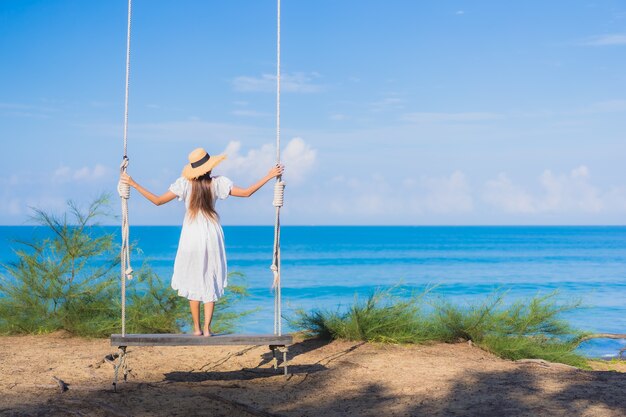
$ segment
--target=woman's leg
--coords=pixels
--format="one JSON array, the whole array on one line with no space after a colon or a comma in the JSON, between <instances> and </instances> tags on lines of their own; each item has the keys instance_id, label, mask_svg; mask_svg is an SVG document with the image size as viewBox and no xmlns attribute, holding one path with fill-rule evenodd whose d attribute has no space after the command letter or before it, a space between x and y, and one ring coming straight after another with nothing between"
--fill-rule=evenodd
<instances>
[{"instance_id":1,"label":"woman's leg","mask_svg":"<svg viewBox=\"0 0 626 417\"><path fill-rule=\"evenodd\" d=\"M214 308L214 302L208 302L204 304L204 327L203 331L205 336L210 336L211 334L210 326L211 324Z\"/></svg>"},{"instance_id":2,"label":"woman's leg","mask_svg":"<svg viewBox=\"0 0 626 417\"><path fill-rule=\"evenodd\" d=\"M199 321L200 317L200 301L190 300L189 299L191 313L193 322L194 335L201 335L202 333L200 329Z\"/></svg>"}]
</instances>

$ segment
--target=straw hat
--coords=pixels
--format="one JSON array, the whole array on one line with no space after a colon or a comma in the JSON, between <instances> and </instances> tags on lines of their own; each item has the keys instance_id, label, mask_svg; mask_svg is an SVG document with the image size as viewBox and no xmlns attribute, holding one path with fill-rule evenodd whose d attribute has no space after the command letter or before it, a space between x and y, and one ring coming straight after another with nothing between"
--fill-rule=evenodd
<instances>
[{"instance_id":1,"label":"straw hat","mask_svg":"<svg viewBox=\"0 0 626 417\"><path fill-rule=\"evenodd\" d=\"M190 163L185 166L182 172L182 176L188 179L195 179L209 172L227 157L224 155L211 156L202 148L197 148L190 153L188 157Z\"/></svg>"}]
</instances>

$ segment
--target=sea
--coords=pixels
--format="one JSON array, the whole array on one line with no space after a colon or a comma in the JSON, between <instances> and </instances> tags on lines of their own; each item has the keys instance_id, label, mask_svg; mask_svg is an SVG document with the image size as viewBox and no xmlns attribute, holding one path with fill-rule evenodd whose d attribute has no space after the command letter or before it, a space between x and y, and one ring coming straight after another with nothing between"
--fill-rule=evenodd
<instances>
[{"instance_id":1,"label":"sea","mask_svg":"<svg viewBox=\"0 0 626 417\"><path fill-rule=\"evenodd\" d=\"M534 296L553 294L560 303L581 302L581 307L562 315L576 328L596 332L626 333L626 227L618 226L515 226L283 226L281 230L283 332L290 331L289 320L297 309L314 309L341 310L379 290L392 288L399 296L421 293L428 288L431 295L464 305L483 301L495 292L503 292L507 303ZM241 311L254 311L240 321L238 331L248 333L273 332L274 302L271 265L274 232L272 226L224 226L229 271L241 273L243 277L233 279L247 286L250 295L236 306ZM130 230L131 240L138 249L133 251L132 261L135 267L147 262L159 276L169 282L180 233L180 226L134 226ZM15 261L16 240L42 239L48 232L43 228L27 226L1 226L0 231L0 265ZM626 344L626 340L593 340L582 344L580 352L590 357L613 358ZM119 234L119 227L102 226L98 232Z\"/></svg>"}]
</instances>

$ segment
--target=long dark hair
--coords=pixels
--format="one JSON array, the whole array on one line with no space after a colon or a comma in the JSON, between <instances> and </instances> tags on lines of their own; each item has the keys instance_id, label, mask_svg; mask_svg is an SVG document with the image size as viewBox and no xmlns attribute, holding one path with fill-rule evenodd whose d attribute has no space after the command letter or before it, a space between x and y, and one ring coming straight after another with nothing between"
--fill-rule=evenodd
<instances>
[{"instance_id":1,"label":"long dark hair","mask_svg":"<svg viewBox=\"0 0 626 417\"><path fill-rule=\"evenodd\" d=\"M218 221L219 217L214 207L214 201L211 183L212 183L211 170L209 172L195 179L191 179L192 189L190 199L189 209L188 209L190 218L193 219L200 213L204 215L209 219L214 221Z\"/></svg>"}]
</instances>

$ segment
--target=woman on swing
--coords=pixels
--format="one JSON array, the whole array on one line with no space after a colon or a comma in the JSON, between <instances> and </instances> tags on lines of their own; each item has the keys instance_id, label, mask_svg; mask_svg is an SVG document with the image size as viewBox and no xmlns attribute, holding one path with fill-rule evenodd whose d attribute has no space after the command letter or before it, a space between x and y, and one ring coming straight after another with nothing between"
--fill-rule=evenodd
<instances>
[{"instance_id":1,"label":"woman on swing","mask_svg":"<svg viewBox=\"0 0 626 417\"><path fill-rule=\"evenodd\" d=\"M175 261L171 285L173 289L177 290L179 295L189 300L195 336L211 336L211 323L215 303L224 293L224 289L227 285L227 267L223 233L215 207L215 199L225 199L229 196L242 197L249 197L274 177L282 175L284 167L278 165L270 169L267 175L248 188L241 188L234 186L231 180L223 176L211 176L212 169L225 159L226 155L211 156L201 147L191 152L188 158L190 163L185 166L180 177L170 186L167 192L159 196L152 193L140 185L125 173L121 173L121 181L136 189L143 196L157 206L170 202L175 198L185 202L186 211ZM204 303L204 327L200 328L200 302Z\"/></svg>"}]
</instances>

